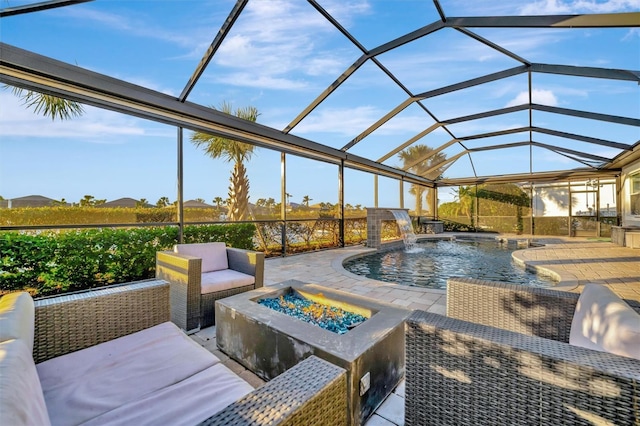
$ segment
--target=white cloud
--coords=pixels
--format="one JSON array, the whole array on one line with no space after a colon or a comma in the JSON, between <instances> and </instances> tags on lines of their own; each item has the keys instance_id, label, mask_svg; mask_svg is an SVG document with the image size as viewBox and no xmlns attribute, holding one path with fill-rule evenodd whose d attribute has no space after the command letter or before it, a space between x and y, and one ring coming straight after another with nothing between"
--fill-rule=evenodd
<instances>
[{"instance_id":1,"label":"white cloud","mask_svg":"<svg viewBox=\"0 0 640 426\"><path fill-rule=\"evenodd\" d=\"M355 132L360 132L368 127L383 115L382 111L370 106L364 106L355 108L345 108L325 109L318 111L304 119L295 129L295 133L300 134L305 134L317 132L328 133L335 133L343 136L352 137Z\"/></svg>"},{"instance_id":2,"label":"white cloud","mask_svg":"<svg viewBox=\"0 0 640 426\"><path fill-rule=\"evenodd\" d=\"M341 0L327 0L322 2L322 6L344 26L347 27L349 26L353 17L360 15L367 15L372 13L372 8L370 3L366 0L353 0L349 1Z\"/></svg>"},{"instance_id":3,"label":"white cloud","mask_svg":"<svg viewBox=\"0 0 640 426\"><path fill-rule=\"evenodd\" d=\"M581 0L570 1L554 0L540 0L524 6L519 10L522 15L572 14L591 13L611 13L633 11L638 11L638 4L637 0L613 0L609 1Z\"/></svg>"},{"instance_id":4,"label":"white cloud","mask_svg":"<svg viewBox=\"0 0 640 426\"><path fill-rule=\"evenodd\" d=\"M102 27L106 27L125 32L129 35L166 41L178 45L185 47L192 47L194 42L190 34L182 32L166 30L163 26L154 24L143 17L113 13L109 13L89 8L78 8L70 7L64 9L65 16L71 18L75 18L85 24L92 22L96 23Z\"/></svg>"},{"instance_id":5,"label":"white cloud","mask_svg":"<svg viewBox=\"0 0 640 426\"><path fill-rule=\"evenodd\" d=\"M376 134L381 135L393 135L402 134L406 132L413 133L419 133L434 123L433 119L425 113L422 115L418 115L396 116L376 130Z\"/></svg>"},{"instance_id":6,"label":"white cloud","mask_svg":"<svg viewBox=\"0 0 640 426\"><path fill-rule=\"evenodd\" d=\"M341 37L336 29L312 7L305 3L290 1L278 0L249 2L243 14L221 46L213 60L219 66L213 78L216 82L221 82L254 87L275 88L271 85L274 81L279 89L298 90L308 88L310 84L309 77L324 75L339 75L355 58L355 47L347 57L342 49L329 44L334 36ZM348 21L352 14L366 13L369 9L366 2L349 2L346 8L341 4L341 18ZM252 79L238 78L243 74L250 74ZM324 5L330 9L332 5Z\"/></svg>"},{"instance_id":7,"label":"white cloud","mask_svg":"<svg viewBox=\"0 0 640 426\"><path fill-rule=\"evenodd\" d=\"M633 28L629 30L623 38L623 41L635 41L632 39L636 38L640 38L640 28Z\"/></svg>"},{"instance_id":8,"label":"white cloud","mask_svg":"<svg viewBox=\"0 0 640 426\"><path fill-rule=\"evenodd\" d=\"M266 88L277 90L290 90L301 89L307 86L306 81L299 81L267 75L256 76L248 73L239 72L237 73L231 73L219 78L220 82L231 85L247 87Z\"/></svg>"},{"instance_id":9,"label":"white cloud","mask_svg":"<svg viewBox=\"0 0 640 426\"><path fill-rule=\"evenodd\" d=\"M552 91L547 90L533 89L531 95L531 99L532 103L551 106L558 106L558 101L555 95ZM515 98L507 103L506 107L516 106L529 103L529 94L526 90L518 94Z\"/></svg>"},{"instance_id":10,"label":"white cloud","mask_svg":"<svg viewBox=\"0 0 640 426\"><path fill-rule=\"evenodd\" d=\"M19 98L6 91L0 93L0 137L30 137L80 139L87 142L98 143L122 143L127 141L129 137L175 137L175 130L169 129L165 132L162 128L151 126L145 128L143 120L109 111L88 106L84 106L85 113L80 117L62 121L55 120L35 114L32 110L25 107Z\"/></svg>"}]
</instances>

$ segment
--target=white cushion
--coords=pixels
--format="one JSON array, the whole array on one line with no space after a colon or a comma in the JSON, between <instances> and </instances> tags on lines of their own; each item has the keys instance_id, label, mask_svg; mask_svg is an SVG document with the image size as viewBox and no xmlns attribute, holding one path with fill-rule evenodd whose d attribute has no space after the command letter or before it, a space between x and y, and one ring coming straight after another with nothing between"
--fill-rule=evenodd
<instances>
[{"instance_id":1,"label":"white cushion","mask_svg":"<svg viewBox=\"0 0 640 426\"><path fill-rule=\"evenodd\" d=\"M151 328L37 364L37 369L52 423L56 425L77 425L178 382L218 363L219 359L188 337L172 323L167 322Z\"/></svg>"},{"instance_id":2,"label":"white cushion","mask_svg":"<svg viewBox=\"0 0 640 426\"><path fill-rule=\"evenodd\" d=\"M4 295L0 299L0 342L11 339L19 339L24 341L31 353L33 351L34 337L34 304L33 300L29 294L25 292L16 292Z\"/></svg>"},{"instance_id":3,"label":"white cushion","mask_svg":"<svg viewBox=\"0 0 640 426\"><path fill-rule=\"evenodd\" d=\"M189 426L198 424L247 394L253 390L251 386L222 364L217 364L195 375L180 382L110 411L85 423L85 425L95 425L124 426L148 424L155 425Z\"/></svg>"},{"instance_id":4,"label":"white cushion","mask_svg":"<svg viewBox=\"0 0 640 426\"><path fill-rule=\"evenodd\" d=\"M4 425L18 426L23 425L33 425L42 426L51 425L40 382L32 356L31 351L22 340L12 339L0 343L0 423Z\"/></svg>"},{"instance_id":5,"label":"white cushion","mask_svg":"<svg viewBox=\"0 0 640 426\"><path fill-rule=\"evenodd\" d=\"M235 288L251 285L255 283L255 277L244 273L229 269L226 269L213 272L203 273L201 277L201 294L205 294Z\"/></svg>"},{"instance_id":6,"label":"white cushion","mask_svg":"<svg viewBox=\"0 0 640 426\"><path fill-rule=\"evenodd\" d=\"M211 243L178 244L174 246L174 251L178 253L196 257L202 259L202 268L201 272L208 272L226 269L228 268L228 262L225 242L215 242Z\"/></svg>"},{"instance_id":7,"label":"white cushion","mask_svg":"<svg viewBox=\"0 0 640 426\"><path fill-rule=\"evenodd\" d=\"M587 284L580 295L571 326L569 343L573 345L633 358L640 360L640 315L604 285L594 284Z\"/></svg>"}]
</instances>

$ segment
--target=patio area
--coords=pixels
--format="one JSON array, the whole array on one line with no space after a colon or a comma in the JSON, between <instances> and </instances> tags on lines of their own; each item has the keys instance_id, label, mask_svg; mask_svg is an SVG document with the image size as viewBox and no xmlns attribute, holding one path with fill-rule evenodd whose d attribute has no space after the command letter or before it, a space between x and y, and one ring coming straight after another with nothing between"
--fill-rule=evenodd
<instances>
[{"instance_id":1,"label":"patio area","mask_svg":"<svg viewBox=\"0 0 640 426\"><path fill-rule=\"evenodd\" d=\"M167 0L150 9L144 1L19 0L0 6L3 35L0 47L1 100L0 152L5 161L0 173L0 294L31 292L6 298L12 334L6 333L7 356L0 355L0 419L5 405L19 415L23 412L77 424L103 416L152 415L158 420L120 422L124 424L192 423L188 415L220 424L242 424L238 419L287 417L289 424L405 425L640 424L640 334L640 181L639 41L640 11L632 2L506 2L276 1L186 2ZM404 237L413 222L419 232L518 240L514 262L557 280L558 291L469 277L481 265L497 270L493 262L460 255L470 266L445 274L437 289L377 281L345 271L343 261L376 250L381 239ZM270 335L255 327L241 339L240 326L251 323L277 330L273 321L239 316L257 310L253 291L292 291L292 283L323 286L319 300L340 292L336 305L358 298L369 313L344 340L316 339L311 355L297 337L315 334L291 318L286 333ZM55 361L88 368L90 364L61 357L75 353L95 359L103 376L67 375L76 406L59 397L57 380L40 380L36 366L54 360L48 372L60 373ZM93 348L139 332L155 342L149 356ZM365 341L369 348L346 368L320 352ZM278 375L267 375L225 344L261 350L252 357L272 366L293 359ZM173 246L216 242L218 256L184 252ZM223 303L247 292L244 312ZM246 395L238 398L216 380L228 380ZM155 333L166 326L180 344ZM127 379L118 393L110 378ZM280 334L294 349L280 350ZM388 324L387 311L402 311Z\"/></svg>"},{"instance_id":2,"label":"patio area","mask_svg":"<svg viewBox=\"0 0 640 426\"><path fill-rule=\"evenodd\" d=\"M516 252L517 260L559 278L559 286L567 291L578 292L585 283L597 283L608 286L621 297L640 301L640 251L615 245L607 241L584 238L535 238L536 242L545 245ZM313 283L371 298L411 309L417 309L444 315L446 311L446 299L444 290L409 287L376 281L347 272L342 267L343 260L372 250L361 246L302 254L293 256L267 259L265 263L265 287L292 279ZM404 425L404 381L395 390L376 411L365 425L370 426ZM192 335L193 339L220 358L225 364L254 387L262 386L263 381L217 349L215 337L215 327L210 327Z\"/></svg>"}]
</instances>

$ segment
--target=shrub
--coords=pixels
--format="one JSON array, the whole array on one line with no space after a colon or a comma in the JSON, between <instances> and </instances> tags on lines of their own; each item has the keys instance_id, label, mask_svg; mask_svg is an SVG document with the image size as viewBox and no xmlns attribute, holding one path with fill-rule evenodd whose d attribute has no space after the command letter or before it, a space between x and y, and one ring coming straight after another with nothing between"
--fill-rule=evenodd
<instances>
[{"instance_id":1,"label":"shrub","mask_svg":"<svg viewBox=\"0 0 640 426\"><path fill-rule=\"evenodd\" d=\"M0 293L21 290L25 290L36 296L88 289L107 285L151 278L155 277L155 256L157 251L170 249L177 242L178 230L175 226L123 229L98 229L40 232L33 234L10 231L0 232ZM185 243L223 241L232 247L252 249L255 226L251 224L226 224L222 225L191 225L185 227L184 238Z\"/></svg>"}]
</instances>

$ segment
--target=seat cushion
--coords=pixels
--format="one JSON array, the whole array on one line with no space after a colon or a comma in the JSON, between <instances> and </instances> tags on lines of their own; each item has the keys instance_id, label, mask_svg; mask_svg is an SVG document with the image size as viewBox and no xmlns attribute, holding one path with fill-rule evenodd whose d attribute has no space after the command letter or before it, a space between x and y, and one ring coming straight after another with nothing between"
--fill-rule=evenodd
<instances>
[{"instance_id":1,"label":"seat cushion","mask_svg":"<svg viewBox=\"0 0 640 426\"><path fill-rule=\"evenodd\" d=\"M137 400L166 387L182 381L218 363L219 359L196 343L176 327L173 323L168 322L85 349L48 360L36 365L52 425L70 425L83 423L123 405Z\"/></svg>"},{"instance_id":2,"label":"seat cushion","mask_svg":"<svg viewBox=\"0 0 640 426\"><path fill-rule=\"evenodd\" d=\"M580 295L571 325L569 343L573 345L633 358L640 359L640 315L636 312L626 303L605 286L597 284L587 284Z\"/></svg>"},{"instance_id":3,"label":"seat cushion","mask_svg":"<svg viewBox=\"0 0 640 426\"><path fill-rule=\"evenodd\" d=\"M25 292L15 292L4 295L0 299L0 342L11 339L20 339L26 344L30 352L33 352L34 338L34 304L33 300L29 294Z\"/></svg>"},{"instance_id":4,"label":"seat cushion","mask_svg":"<svg viewBox=\"0 0 640 426\"><path fill-rule=\"evenodd\" d=\"M31 352L23 340L11 339L0 343L0 424L16 426L25 425L36 425L40 426L51 425L41 386Z\"/></svg>"},{"instance_id":5,"label":"seat cushion","mask_svg":"<svg viewBox=\"0 0 640 426\"><path fill-rule=\"evenodd\" d=\"M201 279L201 293L204 294L226 290L251 285L255 283L255 277L244 273L229 269L226 269L212 272L203 273Z\"/></svg>"},{"instance_id":6,"label":"seat cushion","mask_svg":"<svg viewBox=\"0 0 640 426\"><path fill-rule=\"evenodd\" d=\"M177 426L182 425L189 426L198 424L209 417L215 414L253 390L251 386L222 364L217 364L193 376L173 385L150 394L136 401L124 405L88 421L84 425L107 425L111 426L150 425L168 425Z\"/></svg>"},{"instance_id":7,"label":"seat cushion","mask_svg":"<svg viewBox=\"0 0 640 426\"><path fill-rule=\"evenodd\" d=\"M227 269L228 267L228 261L225 242L213 242L211 243L178 244L174 246L174 251L178 253L196 257L202 259L202 273Z\"/></svg>"}]
</instances>

